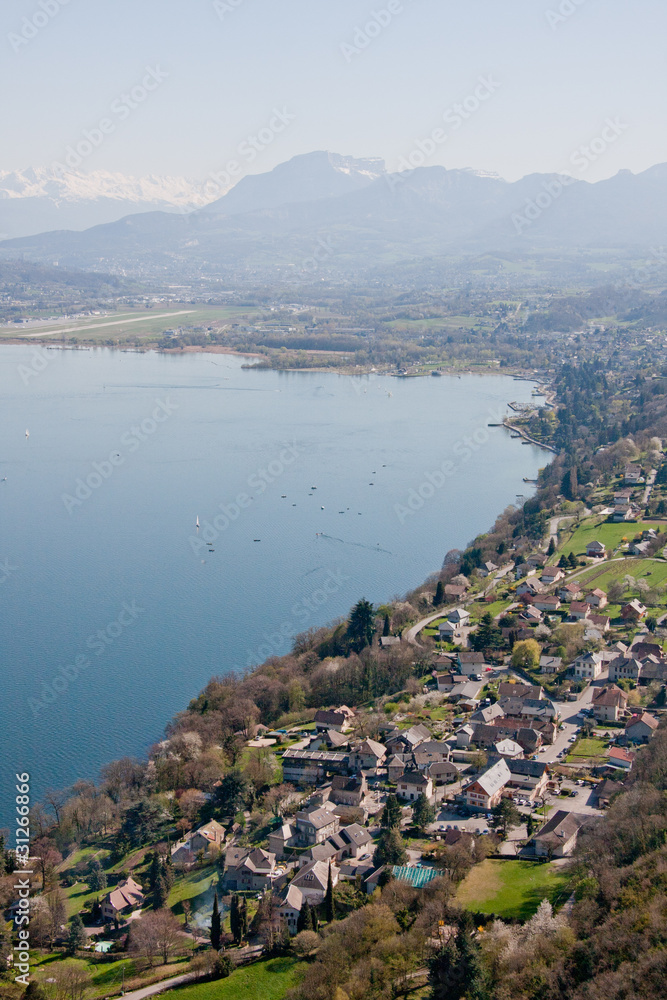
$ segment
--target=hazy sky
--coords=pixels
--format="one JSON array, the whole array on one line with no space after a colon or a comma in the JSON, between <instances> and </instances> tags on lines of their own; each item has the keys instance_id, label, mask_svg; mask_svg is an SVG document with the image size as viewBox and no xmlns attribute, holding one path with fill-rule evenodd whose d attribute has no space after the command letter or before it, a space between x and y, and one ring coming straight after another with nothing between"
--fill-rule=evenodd
<instances>
[{"instance_id":1,"label":"hazy sky","mask_svg":"<svg viewBox=\"0 0 667 1000\"><path fill-rule=\"evenodd\" d=\"M240 143L264 129L249 172L262 172L296 154L322 148L357 156L382 156L393 169L439 126L448 137L427 155L429 163L494 171L511 180L530 172L567 170L573 152L600 136L609 118L623 125L585 173L586 180L609 176L626 167L637 172L667 159L667 132L665 128L667 4L662 0L342 0L45 0L5 0L0 11L0 93L0 170L51 164L106 118L111 125L81 169L204 176L237 158ZM295 117L278 133L273 108ZM467 99L468 118L442 115ZM481 103L473 95L483 77L492 91ZM142 89L148 67L154 71L149 90Z\"/></svg>"}]
</instances>

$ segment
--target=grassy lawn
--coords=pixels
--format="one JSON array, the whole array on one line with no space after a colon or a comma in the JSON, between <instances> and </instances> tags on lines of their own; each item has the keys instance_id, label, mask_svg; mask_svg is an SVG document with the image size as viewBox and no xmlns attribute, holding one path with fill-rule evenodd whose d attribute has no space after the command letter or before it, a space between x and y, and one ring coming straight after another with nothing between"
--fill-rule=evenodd
<instances>
[{"instance_id":1,"label":"grassy lawn","mask_svg":"<svg viewBox=\"0 0 667 1000\"><path fill-rule=\"evenodd\" d=\"M91 891L85 882L79 881L74 885L63 890L66 901L67 915L68 919L77 913L81 912L87 904L97 898L101 899L107 893L108 889Z\"/></svg>"},{"instance_id":2,"label":"grassy lawn","mask_svg":"<svg viewBox=\"0 0 667 1000\"><path fill-rule=\"evenodd\" d=\"M566 759L566 762L577 763L585 759L598 758L604 758L606 754L606 746L605 741L599 738L581 738L573 747Z\"/></svg>"},{"instance_id":3,"label":"grassy lawn","mask_svg":"<svg viewBox=\"0 0 667 1000\"><path fill-rule=\"evenodd\" d=\"M186 900L193 901L198 897L204 895L217 885L219 874L218 869L213 864L206 867L190 872L181 878L177 879L170 892L167 905L178 914L182 913L182 903Z\"/></svg>"},{"instance_id":4,"label":"grassy lawn","mask_svg":"<svg viewBox=\"0 0 667 1000\"><path fill-rule=\"evenodd\" d=\"M656 588L663 585L667 579L667 561L651 559L634 559L630 558L619 562L605 563L591 569L576 579L583 585L593 585L598 588L606 591L613 580L620 579L628 575L638 578L646 578L651 587ZM608 609L604 608L603 614L608 614Z\"/></svg>"},{"instance_id":5,"label":"grassy lawn","mask_svg":"<svg viewBox=\"0 0 667 1000\"><path fill-rule=\"evenodd\" d=\"M496 913L500 918L527 919L535 913L541 901L546 897L553 903L562 903L567 895L567 877L563 871L551 864L519 860L504 861L487 859L474 867L459 887L456 898L459 903L468 909L485 913Z\"/></svg>"},{"instance_id":6,"label":"grassy lawn","mask_svg":"<svg viewBox=\"0 0 667 1000\"><path fill-rule=\"evenodd\" d=\"M572 536L560 546L558 551L567 555L573 551L576 555L585 554L586 548L589 543L595 540L602 542L608 550L617 548L624 537L631 541L635 535L649 528L659 528L660 524L648 522L626 523L614 524L601 521L597 518L592 518L584 521L575 530Z\"/></svg>"},{"instance_id":7,"label":"grassy lawn","mask_svg":"<svg viewBox=\"0 0 667 1000\"><path fill-rule=\"evenodd\" d=\"M32 973L36 982L42 982L52 977L56 968L60 969L66 966L73 966L83 969L91 975L92 985L87 995L90 999L119 993L123 982L126 989L140 988L153 982L183 973L187 967L186 960L180 960L165 966L159 965L141 972L137 970L133 959L124 957L109 961L103 959L83 958L63 958L62 952L44 955L34 954L31 959Z\"/></svg>"},{"instance_id":8,"label":"grassy lawn","mask_svg":"<svg viewBox=\"0 0 667 1000\"><path fill-rule=\"evenodd\" d=\"M171 992L175 1000L283 1000L288 990L296 984L299 967L303 964L291 958L286 957L267 960L237 970L226 979L184 987Z\"/></svg>"}]
</instances>

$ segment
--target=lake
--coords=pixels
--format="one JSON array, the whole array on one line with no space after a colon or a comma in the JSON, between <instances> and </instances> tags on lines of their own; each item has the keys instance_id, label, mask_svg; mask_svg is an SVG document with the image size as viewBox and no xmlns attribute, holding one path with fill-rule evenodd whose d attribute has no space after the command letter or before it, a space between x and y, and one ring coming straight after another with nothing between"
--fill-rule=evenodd
<instances>
[{"instance_id":1,"label":"lake","mask_svg":"<svg viewBox=\"0 0 667 1000\"><path fill-rule=\"evenodd\" d=\"M462 548L507 505L532 489L522 484L550 459L547 453L487 426L503 418L509 401L529 402L533 384L501 376L414 378L243 370L245 359L229 355L133 353L106 349L64 350L27 345L0 347L0 620L1 640L0 758L1 820L7 823L14 771L30 771L35 793L97 776L101 764L124 755L141 755L162 736L165 724L216 674L249 666L289 649L293 635L341 616L362 596L378 603L420 584L452 547Z\"/></svg>"}]
</instances>

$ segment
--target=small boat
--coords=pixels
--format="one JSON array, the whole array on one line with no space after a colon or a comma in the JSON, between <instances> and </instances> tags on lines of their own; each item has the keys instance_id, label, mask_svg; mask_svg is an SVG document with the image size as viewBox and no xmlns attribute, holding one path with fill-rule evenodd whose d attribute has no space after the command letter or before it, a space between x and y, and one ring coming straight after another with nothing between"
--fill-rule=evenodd
<instances>
[{"instance_id":1,"label":"small boat","mask_svg":"<svg viewBox=\"0 0 667 1000\"><path fill-rule=\"evenodd\" d=\"M196 529L199 530L200 528L200 523L199 518L197 515L196 522Z\"/></svg>"},{"instance_id":2,"label":"small boat","mask_svg":"<svg viewBox=\"0 0 667 1000\"><path fill-rule=\"evenodd\" d=\"M321 506L321 510L325 510L325 507L323 506Z\"/></svg>"},{"instance_id":3,"label":"small boat","mask_svg":"<svg viewBox=\"0 0 667 1000\"><path fill-rule=\"evenodd\" d=\"M315 490L318 488L315 486L311 486L311 490Z\"/></svg>"},{"instance_id":4,"label":"small boat","mask_svg":"<svg viewBox=\"0 0 667 1000\"><path fill-rule=\"evenodd\" d=\"M255 543L260 542L261 542L261 539L259 539L255 538L254 541Z\"/></svg>"},{"instance_id":5,"label":"small boat","mask_svg":"<svg viewBox=\"0 0 667 1000\"><path fill-rule=\"evenodd\" d=\"M284 499L288 497L286 495L282 495L281 498Z\"/></svg>"},{"instance_id":6,"label":"small boat","mask_svg":"<svg viewBox=\"0 0 667 1000\"><path fill-rule=\"evenodd\" d=\"M30 434L28 429L27 428L25 434L26 438L29 438Z\"/></svg>"}]
</instances>

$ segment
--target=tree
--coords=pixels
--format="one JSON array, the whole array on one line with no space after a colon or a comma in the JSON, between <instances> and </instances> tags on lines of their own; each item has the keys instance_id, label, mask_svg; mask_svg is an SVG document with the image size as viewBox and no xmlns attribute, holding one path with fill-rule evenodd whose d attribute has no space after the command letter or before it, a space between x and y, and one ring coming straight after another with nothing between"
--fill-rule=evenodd
<instances>
[{"instance_id":1,"label":"tree","mask_svg":"<svg viewBox=\"0 0 667 1000\"><path fill-rule=\"evenodd\" d=\"M501 831L504 839L506 838L510 829L520 824L522 819L521 815L511 799L503 798L497 806L492 809L492 819L488 822L492 829Z\"/></svg>"},{"instance_id":2,"label":"tree","mask_svg":"<svg viewBox=\"0 0 667 1000\"><path fill-rule=\"evenodd\" d=\"M568 563L570 568L575 569L578 564L577 558L574 552L570 551L568 558Z\"/></svg>"},{"instance_id":3,"label":"tree","mask_svg":"<svg viewBox=\"0 0 667 1000\"><path fill-rule=\"evenodd\" d=\"M324 901L324 911L327 922L330 923L335 919L335 908L333 890L333 880L331 863L329 863L328 874L327 888Z\"/></svg>"},{"instance_id":4,"label":"tree","mask_svg":"<svg viewBox=\"0 0 667 1000\"><path fill-rule=\"evenodd\" d=\"M472 922L469 914L465 914L459 921L459 929L455 940L451 938L429 962L429 982L431 989L430 1000L460 1000L465 996L467 1000L486 1000L490 993L481 961L480 947L475 943L472 933Z\"/></svg>"},{"instance_id":5,"label":"tree","mask_svg":"<svg viewBox=\"0 0 667 1000\"><path fill-rule=\"evenodd\" d=\"M385 828L399 828L402 817L402 808L396 795L391 792L387 797L386 803L381 816L381 826Z\"/></svg>"},{"instance_id":6,"label":"tree","mask_svg":"<svg viewBox=\"0 0 667 1000\"><path fill-rule=\"evenodd\" d=\"M656 632L657 624L657 618L654 616L649 616L646 620L646 626L648 630L652 633Z\"/></svg>"},{"instance_id":7,"label":"tree","mask_svg":"<svg viewBox=\"0 0 667 1000\"><path fill-rule=\"evenodd\" d=\"M216 959L213 971L213 975L217 978L228 978L233 970L233 964L230 956L223 954L219 954Z\"/></svg>"},{"instance_id":8,"label":"tree","mask_svg":"<svg viewBox=\"0 0 667 1000\"><path fill-rule=\"evenodd\" d=\"M247 900L242 897L239 910L241 940L246 940L248 936L248 919Z\"/></svg>"},{"instance_id":9,"label":"tree","mask_svg":"<svg viewBox=\"0 0 667 1000\"><path fill-rule=\"evenodd\" d=\"M155 911L161 911L166 905L169 893L169 891L165 880L163 874L160 874L157 880L153 893L153 907Z\"/></svg>"},{"instance_id":10,"label":"tree","mask_svg":"<svg viewBox=\"0 0 667 1000\"><path fill-rule=\"evenodd\" d=\"M308 931L312 932L314 929L313 914L309 903L307 899L305 899L298 916L297 925L297 931L300 932Z\"/></svg>"},{"instance_id":11,"label":"tree","mask_svg":"<svg viewBox=\"0 0 667 1000\"><path fill-rule=\"evenodd\" d=\"M214 896L213 911L211 921L211 932L210 930L211 946L216 952L220 950L221 942L221 919L219 907L218 895L216 891Z\"/></svg>"},{"instance_id":12,"label":"tree","mask_svg":"<svg viewBox=\"0 0 667 1000\"><path fill-rule=\"evenodd\" d=\"M305 929L297 933L292 943L292 949L297 956L304 959L310 956L318 949L322 942L320 936L310 929Z\"/></svg>"},{"instance_id":13,"label":"tree","mask_svg":"<svg viewBox=\"0 0 667 1000\"><path fill-rule=\"evenodd\" d=\"M423 792L417 799L413 807L413 822L418 831L423 834L430 823L434 822L435 816L435 810Z\"/></svg>"},{"instance_id":14,"label":"tree","mask_svg":"<svg viewBox=\"0 0 667 1000\"><path fill-rule=\"evenodd\" d=\"M156 801L148 799L142 801L126 810L123 821L121 832L130 842L134 846L140 846L153 839L156 832L164 817L163 809Z\"/></svg>"},{"instance_id":15,"label":"tree","mask_svg":"<svg viewBox=\"0 0 667 1000\"><path fill-rule=\"evenodd\" d=\"M624 583L620 580L616 579L611 581L608 588L608 598L611 604L615 604L620 603L623 598L626 589Z\"/></svg>"},{"instance_id":16,"label":"tree","mask_svg":"<svg viewBox=\"0 0 667 1000\"><path fill-rule=\"evenodd\" d=\"M54 991L58 1000L82 1000L91 986L91 975L79 964L64 965L53 970L52 976L54 983Z\"/></svg>"},{"instance_id":17,"label":"tree","mask_svg":"<svg viewBox=\"0 0 667 1000\"><path fill-rule=\"evenodd\" d=\"M67 952L70 956L74 956L78 949L82 948L86 945L88 941L81 915L77 914L72 918L67 943Z\"/></svg>"},{"instance_id":18,"label":"tree","mask_svg":"<svg viewBox=\"0 0 667 1000\"><path fill-rule=\"evenodd\" d=\"M569 561L567 556L563 553L560 558L558 563L558 567L562 569L567 569L569 566Z\"/></svg>"},{"instance_id":19,"label":"tree","mask_svg":"<svg viewBox=\"0 0 667 1000\"><path fill-rule=\"evenodd\" d=\"M245 802L248 791L247 783L241 771L237 767L233 769L225 775L216 793L216 803L223 814L229 816L234 815L245 806Z\"/></svg>"},{"instance_id":20,"label":"tree","mask_svg":"<svg viewBox=\"0 0 667 1000\"><path fill-rule=\"evenodd\" d=\"M499 648L504 642L501 631L495 621L491 612L487 612L482 618L480 624L477 629L470 637L470 643L475 651L481 651L491 648Z\"/></svg>"},{"instance_id":21,"label":"tree","mask_svg":"<svg viewBox=\"0 0 667 1000\"><path fill-rule=\"evenodd\" d=\"M549 545L547 551L547 556L550 557L555 554L556 548L555 541L552 535L550 539Z\"/></svg>"},{"instance_id":22,"label":"tree","mask_svg":"<svg viewBox=\"0 0 667 1000\"><path fill-rule=\"evenodd\" d=\"M181 926L171 910L163 909L155 912L145 913L140 920L134 922L132 926L132 949L147 958L152 968L157 957L162 957L163 964L167 964L171 955L175 952L182 940Z\"/></svg>"},{"instance_id":23,"label":"tree","mask_svg":"<svg viewBox=\"0 0 667 1000\"><path fill-rule=\"evenodd\" d=\"M383 637L388 637L391 633L391 627L390 618L388 614L384 615L383 630Z\"/></svg>"},{"instance_id":24,"label":"tree","mask_svg":"<svg viewBox=\"0 0 667 1000\"><path fill-rule=\"evenodd\" d=\"M47 903L49 925L50 943L60 935L61 928L66 918L66 907L65 898L63 893L59 886L56 886L43 897Z\"/></svg>"},{"instance_id":25,"label":"tree","mask_svg":"<svg viewBox=\"0 0 667 1000\"><path fill-rule=\"evenodd\" d=\"M100 862L97 858L93 858L89 865L87 878L86 879L89 889L93 891L103 891L107 886L107 878L106 874L102 869Z\"/></svg>"},{"instance_id":26,"label":"tree","mask_svg":"<svg viewBox=\"0 0 667 1000\"><path fill-rule=\"evenodd\" d=\"M444 586L442 581L438 581L434 598L433 602L434 606L438 607L444 603Z\"/></svg>"},{"instance_id":27,"label":"tree","mask_svg":"<svg viewBox=\"0 0 667 1000\"><path fill-rule=\"evenodd\" d=\"M372 643L375 628L374 621L374 605L362 597L351 611L347 627L347 635L354 650L360 652Z\"/></svg>"},{"instance_id":28,"label":"tree","mask_svg":"<svg viewBox=\"0 0 667 1000\"><path fill-rule=\"evenodd\" d=\"M373 860L376 865L403 865L407 860L407 854L405 848L403 839L397 827L391 827L382 830L378 841Z\"/></svg>"},{"instance_id":29,"label":"tree","mask_svg":"<svg viewBox=\"0 0 667 1000\"><path fill-rule=\"evenodd\" d=\"M35 980L30 980L30 981L23 995L22 1000L47 1000L43 987Z\"/></svg>"},{"instance_id":30,"label":"tree","mask_svg":"<svg viewBox=\"0 0 667 1000\"><path fill-rule=\"evenodd\" d=\"M518 641L513 647L511 663L514 668L535 669L539 664L541 652L539 644L533 639Z\"/></svg>"}]
</instances>

